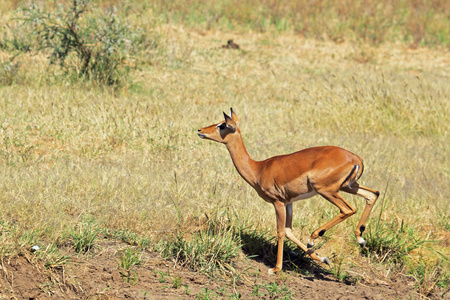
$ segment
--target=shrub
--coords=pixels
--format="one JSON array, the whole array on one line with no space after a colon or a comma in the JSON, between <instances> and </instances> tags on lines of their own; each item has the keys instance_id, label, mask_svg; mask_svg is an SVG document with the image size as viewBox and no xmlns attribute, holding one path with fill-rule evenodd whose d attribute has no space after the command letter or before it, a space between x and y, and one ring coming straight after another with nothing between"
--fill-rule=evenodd
<instances>
[{"instance_id":1,"label":"shrub","mask_svg":"<svg viewBox=\"0 0 450 300\"><path fill-rule=\"evenodd\" d=\"M42 11L37 4L33 2L26 8L22 8L20 15L21 27L30 28L34 34L30 36L35 39L33 45L39 51L50 51L50 64L57 64L68 72L73 71L79 76L111 85L117 83L126 77L134 64L131 56L137 52L138 40L142 39L143 31L132 27L117 17L113 11L106 13L94 7L91 0L73 0L70 5L66 3L57 5L54 11Z\"/></svg>"}]
</instances>

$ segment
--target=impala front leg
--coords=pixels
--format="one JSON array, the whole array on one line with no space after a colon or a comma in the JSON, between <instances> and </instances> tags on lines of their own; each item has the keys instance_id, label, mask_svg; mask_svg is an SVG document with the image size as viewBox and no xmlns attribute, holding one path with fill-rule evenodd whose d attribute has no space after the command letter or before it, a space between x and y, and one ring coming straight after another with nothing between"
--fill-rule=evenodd
<instances>
[{"instance_id":1,"label":"impala front leg","mask_svg":"<svg viewBox=\"0 0 450 300\"><path fill-rule=\"evenodd\" d=\"M282 202L277 200L277 201L273 203L275 208L276 213L277 225L277 234L278 238L277 253L277 259L275 268L270 269L268 270L269 274L277 273L278 272L282 270L283 255L283 251L285 231L286 213L285 208L285 204Z\"/></svg>"}]
</instances>

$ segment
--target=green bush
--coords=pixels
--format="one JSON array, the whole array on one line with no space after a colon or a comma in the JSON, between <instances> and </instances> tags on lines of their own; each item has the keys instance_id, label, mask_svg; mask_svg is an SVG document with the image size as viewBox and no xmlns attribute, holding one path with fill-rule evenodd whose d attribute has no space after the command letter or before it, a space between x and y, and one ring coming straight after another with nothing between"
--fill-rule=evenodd
<instances>
[{"instance_id":1,"label":"green bush","mask_svg":"<svg viewBox=\"0 0 450 300\"><path fill-rule=\"evenodd\" d=\"M135 65L132 57L137 51L143 36L143 31L132 27L117 17L113 10L106 13L93 5L91 0L74 0L69 3L57 4L53 11L43 11L34 1L27 7L20 10L21 27L32 31L29 37L35 39L33 45L38 51L49 52L51 64L57 64L67 72L74 72L79 76L111 85L115 84L124 79Z\"/></svg>"}]
</instances>

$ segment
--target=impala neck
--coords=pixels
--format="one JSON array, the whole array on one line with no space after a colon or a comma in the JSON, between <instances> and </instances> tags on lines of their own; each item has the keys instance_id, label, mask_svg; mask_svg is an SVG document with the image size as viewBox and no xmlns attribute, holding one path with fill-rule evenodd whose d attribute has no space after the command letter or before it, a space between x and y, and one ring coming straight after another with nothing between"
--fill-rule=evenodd
<instances>
[{"instance_id":1,"label":"impala neck","mask_svg":"<svg viewBox=\"0 0 450 300\"><path fill-rule=\"evenodd\" d=\"M233 140L226 143L226 147L230 153L232 160L238 172L243 178L245 180L254 188L258 180L257 175L257 162L252 159L249 155L246 149L241 136L237 135Z\"/></svg>"}]
</instances>

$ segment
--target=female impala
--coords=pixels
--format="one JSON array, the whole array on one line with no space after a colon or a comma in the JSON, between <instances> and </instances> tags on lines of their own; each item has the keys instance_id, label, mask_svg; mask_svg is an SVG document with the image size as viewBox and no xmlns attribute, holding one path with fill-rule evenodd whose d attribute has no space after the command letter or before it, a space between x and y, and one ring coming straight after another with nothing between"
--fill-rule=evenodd
<instances>
[{"instance_id":1,"label":"female impala","mask_svg":"<svg viewBox=\"0 0 450 300\"><path fill-rule=\"evenodd\" d=\"M247 152L240 133L238 116L231 110L231 117L224 113L225 120L221 122L198 130L199 137L208 139L225 144L231 155L232 160L238 172L257 192L261 198L274 205L276 213L278 240L277 260L275 268L269 269L269 273L279 272L282 268L283 240L285 235L315 260L328 264L330 264L328 257L320 257L310 249L314 244L314 240L323 234L332 227L354 214L356 210L342 198L338 192L342 191L360 196L366 199L366 205L355 232L356 238L361 247L365 247L365 241L361 236L365 228L365 224L374 205L379 195L378 191L362 186L357 182L364 170L362 159L358 156L339 147L329 146L308 148L291 154L277 156L261 161L254 161ZM296 201L309 198L319 194L339 208L340 213L330 221L320 227L312 233L307 246L301 243L292 233L292 203Z\"/></svg>"}]
</instances>

